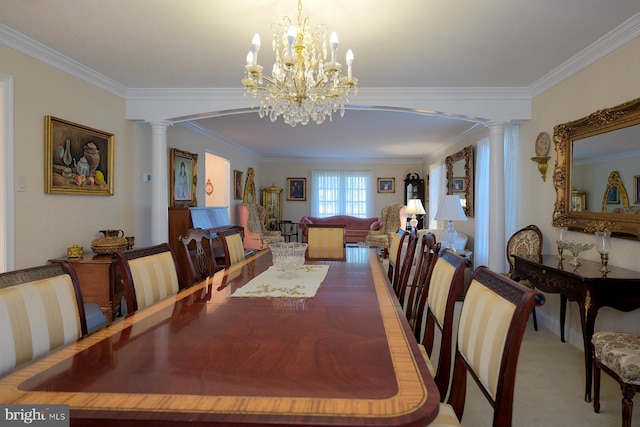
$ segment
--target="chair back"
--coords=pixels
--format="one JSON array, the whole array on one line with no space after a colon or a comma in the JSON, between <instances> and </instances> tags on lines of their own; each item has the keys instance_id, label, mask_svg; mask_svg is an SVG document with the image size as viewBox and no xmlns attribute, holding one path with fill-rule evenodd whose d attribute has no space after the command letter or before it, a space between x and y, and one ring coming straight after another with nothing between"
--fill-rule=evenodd
<instances>
[{"instance_id":1,"label":"chair back","mask_svg":"<svg viewBox=\"0 0 640 427\"><path fill-rule=\"evenodd\" d=\"M346 243L346 224L308 224L308 243L309 247L330 249L331 248L343 248Z\"/></svg>"},{"instance_id":2,"label":"chair back","mask_svg":"<svg viewBox=\"0 0 640 427\"><path fill-rule=\"evenodd\" d=\"M242 238L238 232L234 230L228 230L230 231L225 231L220 234L225 258L225 268L243 261L245 258L244 244Z\"/></svg>"},{"instance_id":3,"label":"chair back","mask_svg":"<svg viewBox=\"0 0 640 427\"><path fill-rule=\"evenodd\" d=\"M346 224L308 224L307 238L308 248L307 257L315 259L340 260L344 260L346 257L345 247L346 243Z\"/></svg>"},{"instance_id":4,"label":"chair back","mask_svg":"<svg viewBox=\"0 0 640 427\"><path fill-rule=\"evenodd\" d=\"M383 232L388 234L395 233L396 230L401 229L405 229L407 219L406 206L402 204L396 204L394 205L390 205L383 207L381 212L381 216L383 223Z\"/></svg>"},{"instance_id":5,"label":"chair back","mask_svg":"<svg viewBox=\"0 0 640 427\"><path fill-rule=\"evenodd\" d=\"M167 242L162 244L119 252L115 253L121 272L124 284L127 303L127 313L131 314L140 309L147 307L160 300L175 294L180 290L177 272L178 270L175 255Z\"/></svg>"},{"instance_id":6,"label":"chair back","mask_svg":"<svg viewBox=\"0 0 640 427\"><path fill-rule=\"evenodd\" d=\"M426 323L423 344L427 353L431 355L434 346L435 336L435 328L437 327L441 334L438 362L436 369L435 382L438 387L442 402L446 396L449 384L452 363L454 311L457 294L463 284L465 268L469 266L469 260L445 248L438 257L434 264L429 283L426 289L427 294L426 301ZM416 320L421 322L422 318Z\"/></svg>"},{"instance_id":7,"label":"chair back","mask_svg":"<svg viewBox=\"0 0 640 427\"><path fill-rule=\"evenodd\" d=\"M402 250L405 238L407 237L409 233L401 229L397 229L390 242L389 249L388 276L394 290L399 279L400 273L400 269L402 258Z\"/></svg>"},{"instance_id":8,"label":"chair back","mask_svg":"<svg viewBox=\"0 0 640 427\"><path fill-rule=\"evenodd\" d=\"M179 236L178 239L184 250L187 258L192 280L191 284L204 280L217 272L217 265L213 249L214 249L213 240L218 238L217 234L201 228L194 229L189 229L185 236Z\"/></svg>"},{"instance_id":9,"label":"chair back","mask_svg":"<svg viewBox=\"0 0 640 427\"><path fill-rule=\"evenodd\" d=\"M71 265L65 261L42 266L8 272L0 274L0 349L0 376L23 364L40 357L53 350L76 341L87 334L87 327L82 297L78 279Z\"/></svg>"},{"instance_id":10,"label":"chair back","mask_svg":"<svg viewBox=\"0 0 640 427\"><path fill-rule=\"evenodd\" d=\"M416 319L422 319L424 312L424 306L426 302L426 295L431 273L440 249L440 244L436 243L436 236L432 233L428 232L422 236L418 252L418 257L409 293L404 308L406 316L413 330L417 340L420 341L421 327L421 321L416 323ZM424 299L422 297L424 290Z\"/></svg>"},{"instance_id":11,"label":"chair back","mask_svg":"<svg viewBox=\"0 0 640 427\"><path fill-rule=\"evenodd\" d=\"M413 229L409 233L406 247L403 245L403 249L404 254L403 256L397 283L393 286L401 306L405 306L405 296L407 287L413 266L413 262L417 246L418 238L416 231Z\"/></svg>"},{"instance_id":12,"label":"chair back","mask_svg":"<svg viewBox=\"0 0 640 427\"><path fill-rule=\"evenodd\" d=\"M544 297L540 292L523 286L500 274L493 272L483 265L475 270L465 297L461 312L458 330L454 371L450 397L448 402L453 408L458 419L462 420L466 393L466 383L468 375L472 378L492 405L494 410L493 427L510 427L512 423L513 397L518 356L527 321L535 305L544 305Z\"/></svg>"},{"instance_id":13,"label":"chair back","mask_svg":"<svg viewBox=\"0 0 640 427\"><path fill-rule=\"evenodd\" d=\"M515 232L509 239L506 246L506 255L509 266L509 275L513 272L515 262L513 256L514 255L537 262L541 262L542 258L543 237L539 228L535 225L529 225Z\"/></svg>"}]
</instances>

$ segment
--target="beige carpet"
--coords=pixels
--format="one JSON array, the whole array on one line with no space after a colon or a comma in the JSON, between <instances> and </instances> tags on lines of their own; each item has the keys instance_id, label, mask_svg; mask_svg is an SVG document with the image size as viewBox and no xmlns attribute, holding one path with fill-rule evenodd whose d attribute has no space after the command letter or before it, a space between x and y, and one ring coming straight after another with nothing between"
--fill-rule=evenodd
<instances>
[{"instance_id":1,"label":"beige carpet","mask_svg":"<svg viewBox=\"0 0 640 427\"><path fill-rule=\"evenodd\" d=\"M513 427L554 427L575 426L586 427L621 426L621 393L618 384L605 374L602 375L601 386L600 413L594 413L592 404L584 401L584 384L585 379L583 353L570 343L562 343L557 335L545 329L534 331L530 320L522 346L518 364L514 402ZM467 399L462 423L464 427L491 426L492 409L473 381L468 380ZM635 413L632 426L640 426L640 413Z\"/></svg>"}]
</instances>

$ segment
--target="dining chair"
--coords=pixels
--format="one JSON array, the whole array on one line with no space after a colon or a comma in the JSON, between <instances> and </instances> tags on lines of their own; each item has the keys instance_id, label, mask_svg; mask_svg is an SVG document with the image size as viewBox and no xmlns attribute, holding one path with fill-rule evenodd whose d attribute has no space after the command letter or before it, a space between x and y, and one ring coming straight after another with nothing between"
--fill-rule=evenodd
<instances>
[{"instance_id":1,"label":"dining chair","mask_svg":"<svg viewBox=\"0 0 640 427\"><path fill-rule=\"evenodd\" d=\"M417 250L419 252L409 294L403 307L408 321L418 341L421 342L421 330L422 322L416 322L416 319L423 319L425 301L431 274L440 250L440 243L436 243L436 236L432 233L428 232L421 237L421 244Z\"/></svg>"},{"instance_id":2,"label":"dining chair","mask_svg":"<svg viewBox=\"0 0 640 427\"><path fill-rule=\"evenodd\" d=\"M404 308L405 302L405 297L407 288L413 267L415 254L418 240L418 236L414 228L409 233L406 246L403 245L403 249L404 255L402 259L402 263L400 269L400 273L394 290L398 297L400 303Z\"/></svg>"},{"instance_id":3,"label":"dining chair","mask_svg":"<svg viewBox=\"0 0 640 427\"><path fill-rule=\"evenodd\" d=\"M7 272L0 274L0 344L0 377L17 367L42 356L58 348L76 341L87 335L87 327L81 290L73 267L67 261Z\"/></svg>"},{"instance_id":4,"label":"dining chair","mask_svg":"<svg viewBox=\"0 0 640 427\"><path fill-rule=\"evenodd\" d=\"M410 234L402 229L398 229L391 239L389 246L388 271L388 277L394 290L396 289L396 283L398 282L400 274L400 269L402 258L402 250L405 238Z\"/></svg>"},{"instance_id":5,"label":"dining chair","mask_svg":"<svg viewBox=\"0 0 640 427\"><path fill-rule=\"evenodd\" d=\"M539 228L535 225L528 225L513 233L507 241L506 250L506 255L509 266L509 270L506 276L510 277L514 270L515 264L513 255L540 263L542 259L543 236ZM566 297L561 296L561 313L566 311ZM532 312L534 330L538 330L535 308ZM534 288L534 285L526 279L521 281L522 284L530 288ZM564 330L561 338L564 342Z\"/></svg>"},{"instance_id":6,"label":"dining chair","mask_svg":"<svg viewBox=\"0 0 640 427\"><path fill-rule=\"evenodd\" d=\"M342 260L346 259L345 244L346 246L346 224L308 224L307 229L307 239L308 249L307 258L330 260Z\"/></svg>"},{"instance_id":7,"label":"dining chair","mask_svg":"<svg viewBox=\"0 0 640 427\"><path fill-rule=\"evenodd\" d=\"M224 254L225 268L228 268L233 265L243 261L245 258L245 250L243 241L241 235L235 230L228 230L220 233L220 237L222 244Z\"/></svg>"},{"instance_id":8,"label":"dining chair","mask_svg":"<svg viewBox=\"0 0 640 427\"><path fill-rule=\"evenodd\" d=\"M215 256L213 250L214 246L213 241L218 238L217 234L201 228L193 228L188 230L185 236L179 236L178 239L184 250L188 263L192 279L191 284L202 281L215 274L218 268Z\"/></svg>"},{"instance_id":9,"label":"dining chair","mask_svg":"<svg viewBox=\"0 0 640 427\"><path fill-rule=\"evenodd\" d=\"M594 333L592 337L593 367L593 408L596 413L600 413L600 388L601 370L617 381L620 385L622 396L622 427L631 427L633 407L633 398L640 385L640 334L604 331Z\"/></svg>"},{"instance_id":10,"label":"dining chair","mask_svg":"<svg viewBox=\"0 0 640 427\"><path fill-rule=\"evenodd\" d=\"M454 370L450 393L447 403L441 403L439 414L429 426L460 426L463 419L468 377L473 379L493 408L493 427L512 427L514 390L517 364L521 345L527 321L535 305L542 305L545 301L542 293L519 284L503 275L494 272L482 265L474 271L462 306L458 328Z\"/></svg>"},{"instance_id":11,"label":"dining chair","mask_svg":"<svg viewBox=\"0 0 640 427\"><path fill-rule=\"evenodd\" d=\"M175 294L179 291L180 287L177 273L178 269L175 255L167 242L157 245L123 251L115 253L124 284L127 307L127 313L132 314L136 311L151 305L160 300Z\"/></svg>"},{"instance_id":12,"label":"dining chair","mask_svg":"<svg viewBox=\"0 0 640 427\"><path fill-rule=\"evenodd\" d=\"M308 242L309 247L326 248L341 248L345 246L346 242L346 224L308 224Z\"/></svg>"},{"instance_id":13,"label":"dining chair","mask_svg":"<svg viewBox=\"0 0 640 427\"><path fill-rule=\"evenodd\" d=\"M435 342L435 332L436 326L440 334L440 347L437 366L430 368L435 371L435 381L440 393L441 401L445 400L449 385L452 364L454 312L456 297L464 282L464 271L469 265L469 260L445 248L438 256L431 273L429 282L425 284L426 300L424 312L425 330L421 348L429 366ZM423 323L422 317L416 319L416 323Z\"/></svg>"}]
</instances>

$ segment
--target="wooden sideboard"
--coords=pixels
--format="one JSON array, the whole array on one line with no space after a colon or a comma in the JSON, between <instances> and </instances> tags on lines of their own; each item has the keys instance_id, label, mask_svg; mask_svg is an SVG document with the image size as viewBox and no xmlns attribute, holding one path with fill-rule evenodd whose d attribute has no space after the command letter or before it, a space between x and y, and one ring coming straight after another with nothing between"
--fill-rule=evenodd
<instances>
[{"instance_id":1,"label":"wooden sideboard","mask_svg":"<svg viewBox=\"0 0 640 427\"><path fill-rule=\"evenodd\" d=\"M48 260L51 262L56 262L67 261L72 265L77 274L84 302L97 303L100 307L106 318L108 323L113 322L120 312L120 307L121 299L124 295L124 288L119 269L115 258L110 255L97 255L93 253L84 253L82 259L74 259L60 258Z\"/></svg>"}]
</instances>

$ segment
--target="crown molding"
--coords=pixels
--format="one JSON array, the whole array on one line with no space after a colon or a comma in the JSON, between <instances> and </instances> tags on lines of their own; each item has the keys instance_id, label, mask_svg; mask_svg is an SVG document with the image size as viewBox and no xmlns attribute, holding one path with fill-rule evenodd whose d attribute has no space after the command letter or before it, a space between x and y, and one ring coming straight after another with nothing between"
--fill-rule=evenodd
<instances>
[{"instance_id":1,"label":"crown molding","mask_svg":"<svg viewBox=\"0 0 640 427\"><path fill-rule=\"evenodd\" d=\"M24 54L96 86L122 98L126 96L126 87L115 81L70 58L55 50L50 48L43 44L20 33L5 25L0 23L0 42Z\"/></svg>"},{"instance_id":2,"label":"crown molding","mask_svg":"<svg viewBox=\"0 0 640 427\"><path fill-rule=\"evenodd\" d=\"M528 90L533 98L549 89L563 80L580 71L612 52L640 36L640 13L637 13L622 24L574 56L531 85Z\"/></svg>"}]
</instances>

